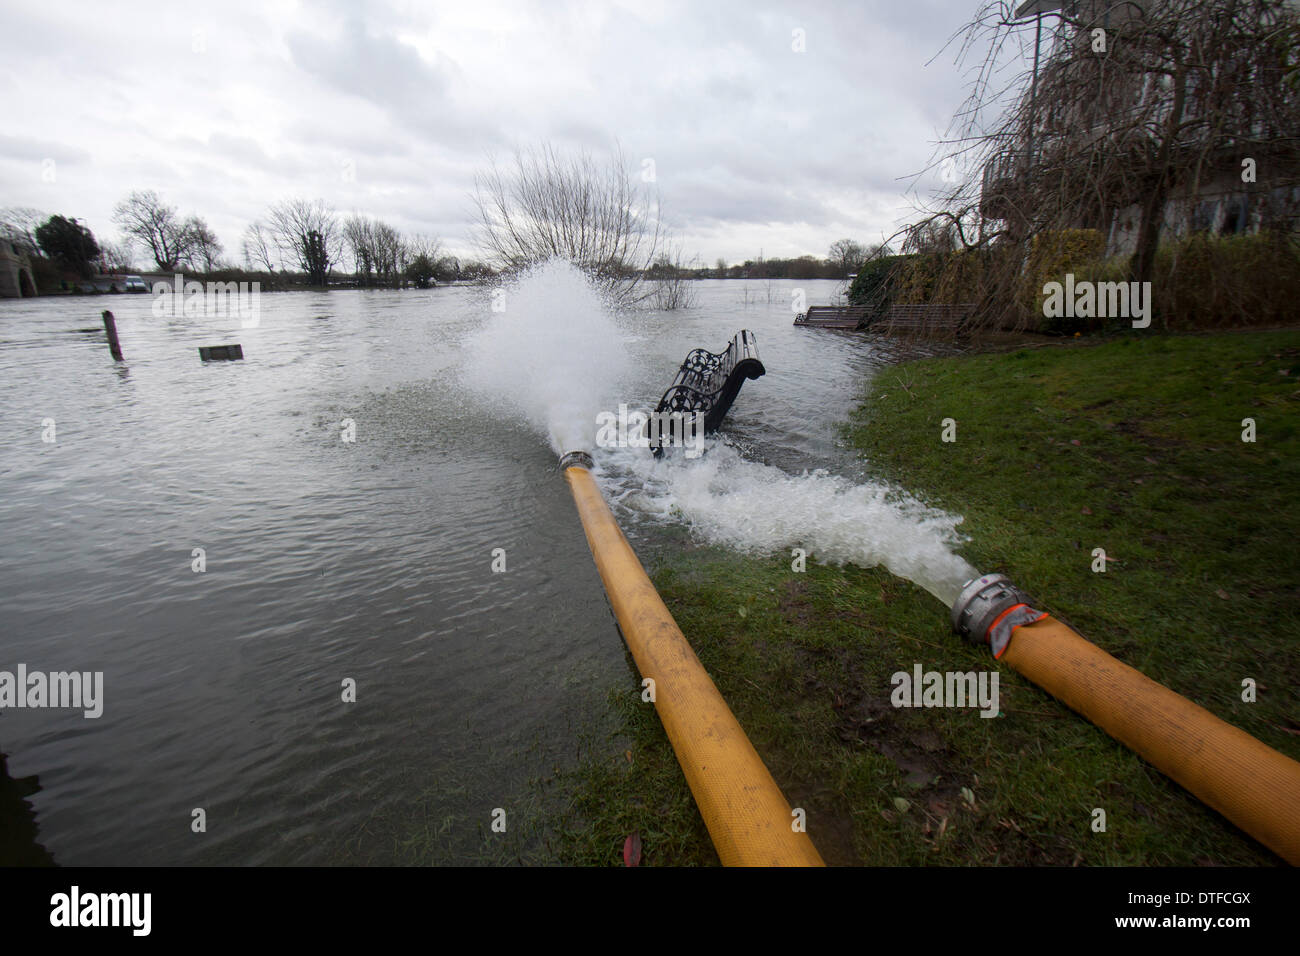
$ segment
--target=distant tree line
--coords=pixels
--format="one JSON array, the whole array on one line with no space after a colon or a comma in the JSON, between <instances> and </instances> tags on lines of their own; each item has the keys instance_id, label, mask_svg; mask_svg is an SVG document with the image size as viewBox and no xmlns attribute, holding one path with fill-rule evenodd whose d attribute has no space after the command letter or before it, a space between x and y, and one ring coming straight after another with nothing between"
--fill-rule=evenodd
<instances>
[{"instance_id":1,"label":"distant tree line","mask_svg":"<svg viewBox=\"0 0 1300 956\"><path fill-rule=\"evenodd\" d=\"M761 279L849 279L867 260L878 254L879 246L865 246L849 238L833 243L826 258L819 258L807 254L792 258L767 258L749 259L729 265L724 259L718 259L712 267L699 266L683 267L677 271L689 274L691 278ZM668 268L664 263L656 263L652 271L662 273Z\"/></svg>"},{"instance_id":2,"label":"distant tree line","mask_svg":"<svg viewBox=\"0 0 1300 956\"><path fill-rule=\"evenodd\" d=\"M247 226L241 244L242 264L227 260L220 240L202 216L182 214L154 191L135 191L113 207L113 221L122 232L120 241L102 241L78 219L25 207L0 209L0 236L30 257L39 292L53 292L102 275L116 275L138 271L228 276L245 271L267 276L271 288L299 285L322 287L349 283L364 287L428 287L436 282L489 277L494 271L485 265L445 255L438 238L420 234L405 235L383 220L356 213L344 218L322 200L290 199L271 205L264 216Z\"/></svg>"}]
</instances>

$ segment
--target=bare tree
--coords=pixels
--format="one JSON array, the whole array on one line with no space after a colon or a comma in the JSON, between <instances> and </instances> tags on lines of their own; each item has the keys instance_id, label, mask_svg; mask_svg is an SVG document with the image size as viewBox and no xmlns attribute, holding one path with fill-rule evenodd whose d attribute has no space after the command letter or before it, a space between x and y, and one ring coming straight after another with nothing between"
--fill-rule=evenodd
<instances>
[{"instance_id":1,"label":"bare tree","mask_svg":"<svg viewBox=\"0 0 1300 956\"><path fill-rule=\"evenodd\" d=\"M189 256L191 236L187 229L187 223L180 219L174 207L165 204L157 193L152 191L138 191L132 193L114 208L113 219L126 235L142 244L151 253L158 270L166 272L175 271L180 263Z\"/></svg>"},{"instance_id":2,"label":"bare tree","mask_svg":"<svg viewBox=\"0 0 1300 956\"><path fill-rule=\"evenodd\" d=\"M222 244L205 221L197 216L192 216L184 222L184 243L185 249L182 260L191 268L209 273L218 267L220 254L223 250Z\"/></svg>"},{"instance_id":3,"label":"bare tree","mask_svg":"<svg viewBox=\"0 0 1300 956\"><path fill-rule=\"evenodd\" d=\"M425 234L413 234L407 242L408 248L408 253L411 258L422 255L435 263L439 262L443 257L443 246L439 238Z\"/></svg>"},{"instance_id":4,"label":"bare tree","mask_svg":"<svg viewBox=\"0 0 1300 956\"><path fill-rule=\"evenodd\" d=\"M269 272L275 271L273 260L274 239L259 221L254 221L245 230L242 241L242 250L244 261L250 270Z\"/></svg>"},{"instance_id":5,"label":"bare tree","mask_svg":"<svg viewBox=\"0 0 1300 956\"><path fill-rule=\"evenodd\" d=\"M406 264L403 272L420 288L428 287L434 279L443 277L450 272L453 276L459 267L453 259L444 258L441 239L425 234L414 234L405 243Z\"/></svg>"},{"instance_id":6,"label":"bare tree","mask_svg":"<svg viewBox=\"0 0 1300 956\"><path fill-rule=\"evenodd\" d=\"M647 272L646 277L650 282L649 302L654 309L664 311L691 308L696 304L695 288L692 284L691 271L693 264L684 261L680 244L673 244L671 248L662 252Z\"/></svg>"},{"instance_id":7,"label":"bare tree","mask_svg":"<svg viewBox=\"0 0 1300 956\"><path fill-rule=\"evenodd\" d=\"M411 244L394 228L381 220L375 220L373 234L376 271L382 283L395 287L400 285L410 258Z\"/></svg>"},{"instance_id":8,"label":"bare tree","mask_svg":"<svg viewBox=\"0 0 1300 956\"><path fill-rule=\"evenodd\" d=\"M100 243L101 260L106 270L111 273L120 274L132 272L134 267L133 262L134 249L129 239L119 242L104 242Z\"/></svg>"},{"instance_id":9,"label":"bare tree","mask_svg":"<svg viewBox=\"0 0 1300 956\"><path fill-rule=\"evenodd\" d=\"M402 276L414 283L417 288L429 288L445 268L441 258L442 252L441 242L436 238L421 234L416 234L405 241L403 249L406 263L402 266Z\"/></svg>"},{"instance_id":10,"label":"bare tree","mask_svg":"<svg viewBox=\"0 0 1300 956\"><path fill-rule=\"evenodd\" d=\"M488 172L476 178L477 241L492 265L503 271L514 271L555 258L565 259L584 271L616 302L627 304L641 297L638 287L645 270L654 262L662 242L659 200L644 184L633 181L620 150L603 163L585 152L571 156L562 155L547 143L535 149L516 151L512 167L503 171L494 162Z\"/></svg>"},{"instance_id":11,"label":"bare tree","mask_svg":"<svg viewBox=\"0 0 1300 956\"><path fill-rule=\"evenodd\" d=\"M342 232L345 245L352 257L355 277L360 285L372 285L375 271L374 229L372 220L355 213L343 223Z\"/></svg>"},{"instance_id":12,"label":"bare tree","mask_svg":"<svg viewBox=\"0 0 1300 956\"><path fill-rule=\"evenodd\" d=\"M367 217L355 213L341 225L343 242L352 257L355 274L360 285L382 284L395 287L401 284L408 262L413 258L412 245L418 243L422 248L431 241L420 237L408 243L394 227L379 219Z\"/></svg>"},{"instance_id":13,"label":"bare tree","mask_svg":"<svg viewBox=\"0 0 1300 956\"><path fill-rule=\"evenodd\" d=\"M297 263L311 285L326 286L332 268L342 256L342 230L334 210L323 200L294 199L277 203L270 208L267 218L269 229L282 255Z\"/></svg>"},{"instance_id":14,"label":"bare tree","mask_svg":"<svg viewBox=\"0 0 1300 956\"><path fill-rule=\"evenodd\" d=\"M850 239L840 239L830 245L828 259L837 266L843 277L855 271L868 256L868 251L862 244Z\"/></svg>"}]
</instances>

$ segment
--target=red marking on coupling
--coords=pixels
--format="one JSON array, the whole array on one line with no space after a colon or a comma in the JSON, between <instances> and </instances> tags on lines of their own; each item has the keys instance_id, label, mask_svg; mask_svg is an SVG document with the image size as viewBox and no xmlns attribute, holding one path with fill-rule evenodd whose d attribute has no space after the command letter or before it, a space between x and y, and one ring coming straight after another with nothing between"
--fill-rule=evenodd
<instances>
[{"instance_id":1,"label":"red marking on coupling","mask_svg":"<svg viewBox=\"0 0 1300 956\"><path fill-rule=\"evenodd\" d=\"M988 643L990 639L990 634L1001 622L1006 617L1012 612L1020 608L1028 608L1027 603L1022 602L1013 605L1004 610L990 625L983 636L984 641Z\"/></svg>"},{"instance_id":2,"label":"red marking on coupling","mask_svg":"<svg viewBox=\"0 0 1300 956\"><path fill-rule=\"evenodd\" d=\"M1015 630L1027 624L1035 623L1048 616L1046 612L1040 612L1025 603L1021 602L1006 609L994 620L985 633L984 639L989 645L995 659L1000 659L1009 645ZM998 627L1009 616L1019 611L1026 619L1011 625L1005 636L995 634Z\"/></svg>"}]
</instances>

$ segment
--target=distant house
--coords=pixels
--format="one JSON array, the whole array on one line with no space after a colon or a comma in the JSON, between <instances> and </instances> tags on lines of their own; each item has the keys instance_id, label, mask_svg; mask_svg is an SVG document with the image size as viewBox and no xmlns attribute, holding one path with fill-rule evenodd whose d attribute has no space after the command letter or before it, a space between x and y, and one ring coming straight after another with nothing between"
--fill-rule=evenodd
<instances>
[{"instance_id":1,"label":"distant house","mask_svg":"<svg viewBox=\"0 0 1300 956\"><path fill-rule=\"evenodd\" d=\"M118 274L100 274L82 282L82 286L99 292L116 293L148 293L150 288L141 275Z\"/></svg>"},{"instance_id":2,"label":"distant house","mask_svg":"<svg viewBox=\"0 0 1300 956\"><path fill-rule=\"evenodd\" d=\"M1174 107L1173 84L1160 75L1105 68L1105 57L1092 54L1096 28L1104 29L1111 44L1122 42L1126 30L1164 0L1028 0L1015 11L1017 20L1057 15L1043 20L1044 48L1037 79L1038 97L1031 122L1009 145L990 157L983 170L979 208L983 219L1001 222L1013 235L1032 226L1035 205L1029 198L1028 179L1043 169L1064 169L1076 157L1089 156L1089 189L1080 189L1071 227L1095 229L1105 237L1105 255L1130 255L1136 248L1145 192L1140 177L1125 175L1138 167L1152 141L1147 130L1159 131ZM1265 225L1295 230L1300 224L1300 168L1294 168L1295 131L1243 96L1231 109L1232 136L1216 130L1216 139L1189 137L1173 150L1175 165L1181 154L1193 158L1182 166L1196 171L1171 181L1161 217L1161 236L1175 238L1196 230L1220 234L1253 232ZM1194 73L1184 103L1184 120L1197 117ZM1253 159L1255 181L1245 181L1243 159ZM1051 95L1050 90L1074 89L1073 100ZM1288 0L1289 7L1300 11L1300 2Z\"/></svg>"}]
</instances>

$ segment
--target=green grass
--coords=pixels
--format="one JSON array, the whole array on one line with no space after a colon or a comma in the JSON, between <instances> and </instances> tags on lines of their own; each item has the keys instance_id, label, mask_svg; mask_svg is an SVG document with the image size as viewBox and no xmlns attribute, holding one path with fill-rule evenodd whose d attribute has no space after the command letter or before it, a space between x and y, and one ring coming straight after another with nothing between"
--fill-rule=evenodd
<instances>
[{"instance_id":1,"label":"green grass","mask_svg":"<svg viewBox=\"0 0 1300 956\"><path fill-rule=\"evenodd\" d=\"M844 430L876 472L929 502L965 516L963 555L983 572L1002 571L1037 597L1040 605L1119 658L1292 757L1300 757L1300 717L1295 710L1300 626L1300 464L1300 332L1132 337L1101 343L919 361L881 371ZM890 865L1273 865L1280 860L1092 725L981 650L961 643L948 632L947 610L920 588L878 569L810 567L794 574L785 555L759 561L708 548L687 551L654 574L662 595L793 806L806 809L809 833L828 863ZM590 742L580 766L552 782L568 799L549 849L565 862L619 864L625 835L640 831L645 865L718 863L663 732L630 671L628 683L610 695L622 729ZM917 664L938 671L997 670L1003 715L983 720L974 710L894 709L889 675ZM1258 681L1258 702L1241 701L1241 680ZM1098 546L1112 559L1104 575L1090 569ZM1241 442L1242 418L1255 418L1257 442ZM1094 807L1107 811L1106 833L1091 831ZM941 421L956 420L957 441L941 442Z\"/></svg>"}]
</instances>

